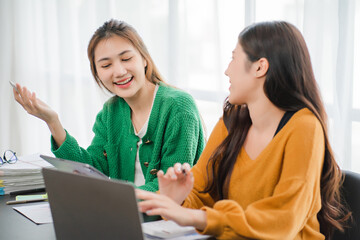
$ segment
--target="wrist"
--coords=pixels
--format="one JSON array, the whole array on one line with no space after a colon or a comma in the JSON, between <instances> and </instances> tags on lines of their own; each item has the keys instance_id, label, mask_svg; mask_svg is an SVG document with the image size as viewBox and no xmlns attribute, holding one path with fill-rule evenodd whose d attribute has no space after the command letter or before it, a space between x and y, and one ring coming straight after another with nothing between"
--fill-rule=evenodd
<instances>
[{"instance_id":1,"label":"wrist","mask_svg":"<svg viewBox=\"0 0 360 240\"><path fill-rule=\"evenodd\" d=\"M201 231L202 231L206 228L207 222L206 216L206 212L202 210L194 209L190 209L191 211L192 223L191 225L195 227L197 229Z\"/></svg>"},{"instance_id":2,"label":"wrist","mask_svg":"<svg viewBox=\"0 0 360 240\"><path fill-rule=\"evenodd\" d=\"M60 147L65 140L66 138L66 133L59 120L58 116L56 115L52 121L47 122L48 127L58 147Z\"/></svg>"},{"instance_id":3,"label":"wrist","mask_svg":"<svg viewBox=\"0 0 360 240\"><path fill-rule=\"evenodd\" d=\"M46 119L44 119L47 125L51 131L54 129L56 129L59 124L59 119L57 114L53 115L50 119L50 117Z\"/></svg>"}]
</instances>

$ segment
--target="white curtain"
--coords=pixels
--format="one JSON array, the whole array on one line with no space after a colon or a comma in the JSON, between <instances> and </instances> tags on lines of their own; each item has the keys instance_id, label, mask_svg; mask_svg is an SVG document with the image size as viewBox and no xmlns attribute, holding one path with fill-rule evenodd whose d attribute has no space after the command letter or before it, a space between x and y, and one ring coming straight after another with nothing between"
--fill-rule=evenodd
<instances>
[{"instance_id":1,"label":"white curtain","mask_svg":"<svg viewBox=\"0 0 360 240\"><path fill-rule=\"evenodd\" d=\"M352 123L360 120L356 118L354 113L359 110L354 107L355 103L353 96L353 89L354 83L360 79L355 79L354 74L355 67L354 60L354 54L360 55L360 52L355 53L355 12L356 2L353 0L324 0L316 1L306 0L304 10L304 34L307 41L312 58L315 74L320 86L329 117L331 142L335 152L338 161L343 168L360 171L360 159L359 150L355 145L356 138L360 138L353 129Z\"/></svg>"},{"instance_id":2,"label":"white curtain","mask_svg":"<svg viewBox=\"0 0 360 240\"><path fill-rule=\"evenodd\" d=\"M50 154L50 132L43 122L27 114L13 99L9 80L28 86L32 90L43 100L58 112L63 125L78 141L84 148L90 144L93 134L91 130L96 115L109 95L99 89L91 75L86 51L88 42L95 30L107 20L114 18L124 20L135 27L144 40L156 64L168 82L191 93L196 99L209 133L221 115L223 101L228 93L228 80L224 73L236 43L238 33L249 23L270 20L286 20L296 25L303 33L309 48L315 72L330 119L330 132L331 142L341 167L360 172L360 98L355 95L356 87L360 87L359 79L360 74L356 69L356 63L360 64L359 30L360 0L241 0L107 0L0 0L0 154L7 149L12 149L20 155L30 154L36 152Z\"/></svg>"}]
</instances>

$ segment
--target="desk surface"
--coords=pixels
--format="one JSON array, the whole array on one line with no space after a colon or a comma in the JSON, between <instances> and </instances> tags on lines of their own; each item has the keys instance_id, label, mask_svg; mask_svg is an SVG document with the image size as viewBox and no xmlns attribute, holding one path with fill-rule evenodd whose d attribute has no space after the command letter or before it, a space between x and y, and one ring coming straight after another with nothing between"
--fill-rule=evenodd
<instances>
[{"instance_id":1,"label":"desk surface","mask_svg":"<svg viewBox=\"0 0 360 240\"><path fill-rule=\"evenodd\" d=\"M53 224L44 224L38 225L33 222L19 213L12 208L15 206L22 206L25 204L10 205L6 205L6 201L15 200L15 196L4 195L6 196L0 196L0 224L1 228L0 235L0 239L15 239L22 240L24 239L29 240L56 239ZM27 207L30 204L37 204L35 203L26 203Z\"/></svg>"},{"instance_id":2,"label":"desk surface","mask_svg":"<svg viewBox=\"0 0 360 240\"><path fill-rule=\"evenodd\" d=\"M4 196L0 196L0 224L1 228L0 233L0 238L5 240L9 239L24 240L44 240L42 239L51 240L56 239L53 223L48 224L44 224L38 225L33 222L18 212L13 209L14 206L21 206L33 204L38 204L38 202L32 203L21 204L11 205L6 205L6 201L15 200L15 196L6 195ZM208 239L213 239L212 237Z\"/></svg>"}]
</instances>

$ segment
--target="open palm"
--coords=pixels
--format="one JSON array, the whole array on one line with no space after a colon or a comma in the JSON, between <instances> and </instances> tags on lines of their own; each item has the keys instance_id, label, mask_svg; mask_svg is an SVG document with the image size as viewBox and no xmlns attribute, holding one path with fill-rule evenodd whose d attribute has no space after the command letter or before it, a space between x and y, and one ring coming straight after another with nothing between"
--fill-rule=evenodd
<instances>
[{"instance_id":1,"label":"open palm","mask_svg":"<svg viewBox=\"0 0 360 240\"><path fill-rule=\"evenodd\" d=\"M18 83L17 86L19 92L13 91L14 93L15 100L30 114L43 120L49 124L52 120L57 118L57 113L53 110L45 103L36 97L36 95L34 92L32 93L25 87L21 87Z\"/></svg>"}]
</instances>

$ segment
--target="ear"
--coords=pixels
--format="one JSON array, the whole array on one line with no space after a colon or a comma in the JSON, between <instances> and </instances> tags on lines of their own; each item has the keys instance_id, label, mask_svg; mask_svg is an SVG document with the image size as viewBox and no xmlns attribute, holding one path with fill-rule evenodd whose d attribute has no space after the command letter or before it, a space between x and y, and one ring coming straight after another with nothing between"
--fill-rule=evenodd
<instances>
[{"instance_id":1,"label":"ear","mask_svg":"<svg viewBox=\"0 0 360 240\"><path fill-rule=\"evenodd\" d=\"M255 66L256 65L255 77L262 77L266 75L269 67L269 63L267 59L265 58L261 58L256 62Z\"/></svg>"},{"instance_id":2,"label":"ear","mask_svg":"<svg viewBox=\"0 0 360 240\"><path fill-rule=\"evenodd\" d=\"M145 58L143 58L144 63L144 67L147 67L147 62Z\"/></svg>"}]
</instances>

